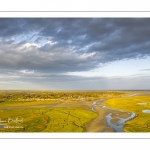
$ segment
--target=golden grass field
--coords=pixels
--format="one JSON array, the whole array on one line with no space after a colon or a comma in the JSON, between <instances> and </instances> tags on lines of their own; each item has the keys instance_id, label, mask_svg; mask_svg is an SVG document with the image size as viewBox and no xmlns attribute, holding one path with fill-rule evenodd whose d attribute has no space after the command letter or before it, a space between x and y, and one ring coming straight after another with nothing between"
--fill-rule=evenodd
<instances>
[{"instance_id":1,"label":"golden grass field","mask_svg":"<svg viewBox=\"0 0 150 150\"><path fill-rule=\"evenodd\" d=\"M118 113L117 110L124 110L128 112L135 112L137 115L137 117L125 123L124 130L126 132L150 132L150 119L149 114L143 113L142 110L146 110L150 109L150 96L145 94L149 94L149 91L145 92L133 91L0 91L0 132L99 132L105 130L105 132L113 132L113 130L107 126L103 117L109 113L111 113L111 110L107 110L99 107L95 107L96 112L91 110L93 101L101 99L105 99L104 104L108 107L116 109L115 113L122 117L127 117L127 113ZM128 97L129 94L133 94L138 92L139 96ZM6 127L2 129L2 125L5 125ZM114 118L113 122L116 120Z\"/></svg>"},{"instance_id":2,"label":"golden grass field","mask_svg":"<svg viewBox=\"0 0 150 150\"><path fill-rule=\"evenodd\" d=\"M105 105L108 107L120 110L123 110L129 112L135 112L135 113L137 116L133 119L130 120L125 123L124 130L126 132L150 132L150 114L141 112L144 110L150 110L150 96L146 96L142 95L143 96L135 96L131 97L117 98L110 99L105 101Z\"/></svg>"}]
</instances>

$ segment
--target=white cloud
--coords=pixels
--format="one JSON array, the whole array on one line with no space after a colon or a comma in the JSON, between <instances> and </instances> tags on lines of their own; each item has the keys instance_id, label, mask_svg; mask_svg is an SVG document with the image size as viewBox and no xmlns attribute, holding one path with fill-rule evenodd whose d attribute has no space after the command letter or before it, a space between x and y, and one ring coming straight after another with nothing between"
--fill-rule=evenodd
<instances>
[{"instance_id":1,"label":"white cloud","mask_svg":"<svg viewBox=\"0 0 150 150\"><path fill-rule=\"evenodd\" d=\"M35 73L33 69L32 71L26 70L21 70L20 73L27 74L34 74Z\"/></svg>"}]
</instances>

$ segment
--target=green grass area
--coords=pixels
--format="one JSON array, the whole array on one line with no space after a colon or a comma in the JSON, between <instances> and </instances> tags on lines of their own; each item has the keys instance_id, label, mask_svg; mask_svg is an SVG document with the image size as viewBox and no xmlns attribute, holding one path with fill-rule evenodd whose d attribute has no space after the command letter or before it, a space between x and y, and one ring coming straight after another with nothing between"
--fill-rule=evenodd
<instances>
[{"instance_id":1,"label":"green grass area","mask_svg":"<svg viewBox=\"0 0 150 150\"><path fill-rule=\"evenodd\" d=\"M84 125L90 121L92 119L97 117L98 115L92 111L81 108L43 108L39 109L32 109L12 110L0 110L0 120L3 121L7 121L6 123L0 123L1 125L4 124L9 128L0 128L0 132L82 132L86 131ZM13 122L12 120L16 120L16 117L17 119L22 121ZM11 121L8 122L8 117L9 119L10 117Z\"/></svg>"},{"instance_id":2,"label":"green grass area","mask_svg":"<svg viewBox=\"0 0 150 150\"><path fill-rule=\"evenodd\" d=\"M116 98L110 99L105 101L105 105L110 108L112 108L120 110L124 110L128 112L135 112L137 116L137 117L133 119L126 122L124 127L124 131L127 132L150 132L150 114L144 113L143 114L142 110L150 110L150 96L134 96L132 97Z\"/></svg>"}]
</instances>

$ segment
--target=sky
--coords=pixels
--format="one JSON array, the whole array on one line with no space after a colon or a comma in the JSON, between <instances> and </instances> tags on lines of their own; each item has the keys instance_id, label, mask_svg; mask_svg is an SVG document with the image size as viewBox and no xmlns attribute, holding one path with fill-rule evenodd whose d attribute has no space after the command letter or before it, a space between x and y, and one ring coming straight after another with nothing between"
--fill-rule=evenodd
<instances>
[{"instance_id":1,"label":"sky","mask_svg":"<svg viewBox=\"0 0 150 150\"><path fill-rule=\"evenodd\" d=\"M0 18L0 90L150 90L150 18Z\"/></svg>"}]
</instances>

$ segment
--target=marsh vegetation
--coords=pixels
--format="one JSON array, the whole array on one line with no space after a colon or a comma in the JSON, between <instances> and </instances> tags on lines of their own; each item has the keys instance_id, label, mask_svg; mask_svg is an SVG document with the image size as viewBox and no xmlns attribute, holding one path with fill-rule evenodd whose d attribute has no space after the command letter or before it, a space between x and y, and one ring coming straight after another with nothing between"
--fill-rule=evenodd
<instances>
[{"instance_id":1,"label":"marsh vegetation","mask_svg":"<svg viewBox=\"0 0 150 150\"><path fill-rule=\"evenodd\" d=\"M105 101L105 105L108 107L112 108L129 112L133 112L137 115L136 116L135 118L130 120L126 122L125 121L124 130L126 132L150 132L150 114L148 113L147 113L150 108L150 97L149 95L145 96L144 95L138 96L139 95L131 97L116 98L110 99ZM146 110L148 111L143 111Z\"/></svg>"},{"instance_id":2,"label":"marsh vegetation","mask_svg":"<svg viewBox=\"0 0 150 150\"><path fill-rule=\"evenodd\" d=\"M123 129L126 132L150 132L150 120L149 113L145 113L150 110L150 100L149 91L144 92L142 91L0 91L0 132L114 132L107 124L106 116L111 113L113 118L110 123L113 123L117 122L117 117L127 118L131 112L135 112L136 117L126 122ZM113 109L105 109L104 105ZM97 105L93 106L97 101ZM103 99L103 102L98 100ZM133 95L130 98L129 95ZM138 94L137 96L133 94ZM124 112L119 111L123 110Z\"/></svg>"}]
</instances>

